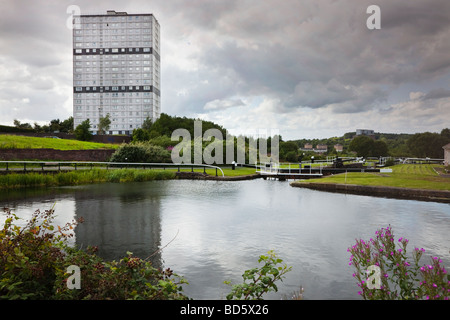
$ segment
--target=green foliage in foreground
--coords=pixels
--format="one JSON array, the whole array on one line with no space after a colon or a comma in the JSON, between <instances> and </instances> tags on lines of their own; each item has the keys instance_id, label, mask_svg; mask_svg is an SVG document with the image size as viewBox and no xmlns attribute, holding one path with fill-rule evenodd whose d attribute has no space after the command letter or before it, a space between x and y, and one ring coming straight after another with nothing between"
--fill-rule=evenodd
<instances>
[{"instance_id":1,"label":"green foliage in foreground","mask_svg":"<svg viewBox=\"0 0 450 320\"><path fill-rule=\"evenodd\" d=\"M84 251L71 248L66 245L66 240L72 236L74 226L81 221L74 221L62 227L53 225L53 210L48 210L44 212L36 211L24 227L16 226L15 221L20 219L8 209L4 209L7 216L3 227L0 231L0 299L19 300L27 299L64 300L88 300L108 299L123 300L128 299L151 300L161 300L188 299L182 293L181 284L186 283L184 279L175 274L170 269L162 270L154 268L150 262L133 256L129 253L119 261L107 262L96 256L94 247ZM67 284L72 281L69 266L77 266L80 270L80 280L82 284L77 288L70 288Z\"/></svg>"},{"instance_id":2,"label":"green foliage in foreground","mask_svg":"<svg viewBox=\"0 0 450 320\"><path fill-rule=\"evenodd\" d=\"M259 268L253 268L245 271L243 275L242 275L244 282L241 284L232 285L232 291L225 297L229 300L237 299L238 300L258 300L262 299L262 295L268 292L275 291L279 291L275 282L280 281L285 277L283 276L293 268L285 265L277 266L283 262L283 260L277 257L274 251L269 251L267 255L261 255L258 261L259 263L264 262L263 266ZM231 281L225 281L225 284L231 285Z\"/></svg>"},{"instance_id":3,"label":"green foliage in foreground","mask_svg":"<svg viewBox=\"0 0 450 320\"><path fill-rule=\"evenodd\" d=\"M442 260L438 257L432 257L430 263L422 266L419 263L425 250L417 247L413 250L411 255L407 254L408 240L402 237L396 241L392 227L388 227L377 230L374 237L369 240L356 240L356 244L346 250L351 253L350 263L355 269L354 277L360 289L359 294L366 300L415 300L419 299L434 300L448 300L450 296L450 276L442 264Z\"/></svg>"},{"instance_id":4,"label":"green foliage in foreground","mask_svg":"<svg viewBox=\"0 0 450 320\"><path fill-rule=\"evenodd\" d=\"M167 170L153 170L131 169L95 169L91 170L80 170L68 172L61 172L52 174L34 173L30 172L25 174L15 173L0 175L0 189L9 189L29 187L45 187L60 186L77 185L93 183L110 182L122 182L141 181L162 180L175 178L175 172Z\"/></svg>"}]
</instances>

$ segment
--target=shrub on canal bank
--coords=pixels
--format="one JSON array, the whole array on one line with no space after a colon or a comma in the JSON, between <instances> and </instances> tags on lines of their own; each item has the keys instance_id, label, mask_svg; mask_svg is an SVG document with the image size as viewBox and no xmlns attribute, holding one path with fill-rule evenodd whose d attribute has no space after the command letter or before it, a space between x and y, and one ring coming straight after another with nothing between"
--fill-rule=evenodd
<instances>
[{"instance_id":1,"label":"shrub on canal bank","mask_svg":"<svg viewBox=\"0 0 450 320\"><path fill-rule=\"evenodd\" d=\"M131 169L113 169L109 170L101 169L96 169L92 170L80 170L68 172L48 173L46 174L33 172L21 174L15 173L0 175L0 189L10 189L28 187L42 187L63 186L105 182L121 182L144 181L172 179L175 178L175 172L168 170L153 170Z\"/></svg>"},{"instance_id":2,"label":"shrub on canal bank","mask_svg":"<svg viewBox=\"0 0 450 320\"><path fill-rule=\"evenodd\" d=\"M44 212L36 211L24 227L16 226L15 221L20 219L8 209L4 209L6 218L3 228L0 232L0 299L6 299L15 300L19 299L72 300L88 299L93 300L102 299L115 299L119 300L132 299L187 299L182 293L181 284L186 283L184 279L175 274L170 269L162 270L154 268L150 262L135 257L130 253L119 261L107 262L95 255L95 248L84 251L68 247L64 242L73 235L72 231L76 224L83 221L74 221L62 227L56 227L52 225L54 210L48 210ZM79 269L79 287L73 275L77 273L69 270L74 267Z\"/></svg>"},{"instance_id":3,"label":"shrub on canal bank","mask_svg":"<svg viewBox=\"0 0 450 320\"><path fill-rule=\"evenodd\" d=\"M132 144L124 144L119 147L111 157L110 161L113 162L144 163L166 163L171 162L171 152L163 147L144 142L136 142Z\"/></svg>"}]
</instances>

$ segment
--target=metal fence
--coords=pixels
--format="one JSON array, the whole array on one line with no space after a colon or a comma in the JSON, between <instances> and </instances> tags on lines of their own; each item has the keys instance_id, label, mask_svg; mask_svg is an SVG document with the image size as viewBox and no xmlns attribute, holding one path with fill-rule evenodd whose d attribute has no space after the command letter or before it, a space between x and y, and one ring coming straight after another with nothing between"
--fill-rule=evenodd
<instances>
[{"instance_id":1,"label":"metal fence","mask_svg":"<svg viewBox=\"0 0 450 320\"><path fill-rule=\"evenodd\" d=\"M118 162L103 162L63 161L0 161L0 170L4 172L22 172L31 171L35 172L66 171L78 170L107 169L105 170L127 168L142 169L159 169L163 170L168 169L177 169L178 171L190 169L193 173L194 169L203 168L203 172L206 173L206 169L215 169L217 177L219 170L224 178L224 173L221 167L206 164L170 163L140 163Z\"/></svg>"}]
</instances>

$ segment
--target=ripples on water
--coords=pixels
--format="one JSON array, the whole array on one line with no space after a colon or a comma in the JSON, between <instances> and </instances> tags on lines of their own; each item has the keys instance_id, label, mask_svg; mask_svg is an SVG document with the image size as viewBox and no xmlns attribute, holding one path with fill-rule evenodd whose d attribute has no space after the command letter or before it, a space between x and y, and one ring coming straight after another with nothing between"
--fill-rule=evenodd
<instances>
[{"instance_id":1,"label":"ripples on water","mask_svg":"<svg viewBox=\"0 0 450 320\"><path fill-rule=\"evenodd\" d=\"M75 217L83 216L86 222L76 228L76 246L83 247L90 245L100 245L100 254L109 259L119 259L128 250L141 257L146 257L165 245L169 244L156 259L155 264L171 268L188 280L191 284L185 287L186 294L195 299L224 299L229 290L222 281L242 282L241 274L247 269L257 266L258 256L272 249L292 268L279 288L279 292L265 297L273 299L289 296L301 286L305 288L305 299L358 299L357 288L351 275L353 271L348 265L349 255L346 250L358 238L368 239L373 236L376 229L391 225L397 237L402 236L410 240L410 250L416 246L425 248L427 253L443 257L444 265L450 266L450 205L444 204L329 193L290 187L288 182L256 180L231 182L173 180L118 184L103 184L6 194L0 196L0 205L15 208L16 212L26 216L36 209L49 209L55 202L59 223L63 224Z\"/></svg>"}]
</instances>

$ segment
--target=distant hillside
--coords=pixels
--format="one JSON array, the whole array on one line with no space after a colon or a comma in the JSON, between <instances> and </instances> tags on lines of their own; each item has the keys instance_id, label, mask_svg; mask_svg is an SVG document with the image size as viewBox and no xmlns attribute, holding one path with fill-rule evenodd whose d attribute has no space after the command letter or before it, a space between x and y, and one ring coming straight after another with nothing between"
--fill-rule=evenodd
<instances>
[{"instance_id":1,"label":"distant hillside","mask_svg":"<svg viewBox=\"0 0 450 320\"><path fill-rule=\"evenodd\" d=\"M390 155L395 156L411 156L407 144L407 140L413 136L412 134L379 133L375 133L375 139L384 141L387 145L389 150ZM344 154L348 153L348 148L353 138L356 134L356 132L349 132L340 137L334 137L322 139L305 139L293 140L301 148L303 148L305 144L309 143L316 147L318 144L327 145L328 153L333 153L334 147L336 144L340 144L343 146Z\"/></svg>"},{"instance_id":2,"label":"distant hillside","mask_svg":"<svg viewBox=\"0 0 450 320\"><path fill-rule=\"evenodd\" d=\"M394 133L375 133L374 136L375 140L380 140L385 142L388 148L389 155L395 157L428 157L443 158L443 153L442 148L446 143L450 142L450 130L447 128L441 131L441 133L430 133L430 132L411 134L402 133L398 134ZM327 145L328 149L328 154L335 154L334 147L337 143L343 145L343 154L347 154L349 145L356 133L357 132L349 132L340 137L334 137L323 139L306 139L292 140L297 144L299 148L303 148L306 143L310 143L315 147L319 144Z\"/></svg>"}]
</instances>

